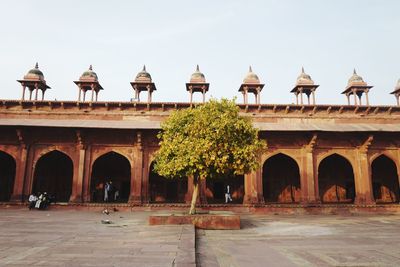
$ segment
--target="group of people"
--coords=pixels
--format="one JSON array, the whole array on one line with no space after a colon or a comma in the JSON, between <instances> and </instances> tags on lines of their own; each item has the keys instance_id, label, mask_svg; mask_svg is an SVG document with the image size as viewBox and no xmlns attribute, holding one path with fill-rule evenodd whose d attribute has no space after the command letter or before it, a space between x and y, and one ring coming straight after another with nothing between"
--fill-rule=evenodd
<instances>
[{"instance_id":1,"label":"group of people","mask_svg":"<svg viewBox=\"0 0 400 267\"><path fill-rule=\"evenodd\" d=\"M104 202L110 202L117 201L119 198L119 190L113 185L112 181L109 181L105 183L104 190Z\"/></svg>"},{"instance_id":2,"label":"group of people","mask_svg":"<svg viewBox=\"0 0 400 267\"><path fill-rule=\"evenodd\" d=\"M47 193L47 192L42 193L38 192L40 193L32 193L29 197L28 202L29 200L29 210L34 209L32 208L41 209L45 209L49 206L52 199Z\"/></svg>"}]
</instances>

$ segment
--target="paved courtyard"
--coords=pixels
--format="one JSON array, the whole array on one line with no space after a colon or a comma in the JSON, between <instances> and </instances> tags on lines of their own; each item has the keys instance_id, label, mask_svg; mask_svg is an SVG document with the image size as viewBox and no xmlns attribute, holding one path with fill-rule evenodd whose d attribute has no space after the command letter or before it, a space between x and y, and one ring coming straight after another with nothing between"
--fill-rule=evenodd
<instances>
[{"instance_id":1,"label":"paved courtyard","mask_svg":"<svg viewBox=\"0 0 400 267\"><path fill-rule=\"evenodd\" d=\"M196 230L196 236L193 228L189 226L147 226L147 219L150 212L112 212L109 216L93 211L75 211L55 210L43 211L19 209L0 209L0 266L194 266L194 242L196 238L196 258L197 266L371 266L400 266L400 215L357 215L353 216L327 215L290 216L278 215L242 215L242 229L236 231ZM112 224L103 224L101 220L110 220Z\"/></svg>"}]
</instances>

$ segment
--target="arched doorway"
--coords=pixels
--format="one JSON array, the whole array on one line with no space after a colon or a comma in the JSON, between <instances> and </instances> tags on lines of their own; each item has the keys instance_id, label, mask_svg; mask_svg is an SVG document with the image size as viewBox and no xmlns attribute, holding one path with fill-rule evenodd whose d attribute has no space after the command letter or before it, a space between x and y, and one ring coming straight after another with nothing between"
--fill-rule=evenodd
<instances>
[{"instance_id":1,"label":"arched doorway","mask_svg":"<svg viewBox=\"0 0 400 267\"><path fill-rule=\"evenodd\" d=\"M106 182L112 182L111 196L109 196L109 201L123 202L127 202L129 198L130 192L131 168L129 160L125 157L118 153L114 152L110 152L103 155L96 159L92 167L91 184L91 201L96 202L104 202L104 189ZM119 192L116 194L117 190Z\"/></svg>"},{"instance_id":2,"label":"arched doorway","mask_svg":"<svg viewBox=\"0 0 400 267\"><path fill-rule=\"evenodd\" d=\"M320 198L322 202L329 203L353 203L355 198L355 190L354 175L352 166L348 160L341 156L337 154L333 154L323 159L319 165L318 170L318 178Z\"/></svg>"},{"instance_id":3,"label":"arched doorway","mask_svg":"<svg viewBox=\"0 0 400 267\"><path fill-rule=\"evenodd\" d=\"M157 174L154 170L154 163L152 162L150 166L149 185L149 190L150 202L157 203L181 203L185 202L185 195L187 192L188 185L187 182L187 178L168 179L164 177Z\"/></svg>"},{"instance_id":4,"label":"arched doorway","mask_svg":"<svg viewBox=\"0 0 400 267\"><path fill-rule=\"evenodd\" d=\"M11 197L14 185L15 176L16 170L16 164L14 158L8 154L4 152L0 151L0 201L9 201Z\"/></svg>"},{"instance_id":5,"label":"arched doorway","mask_svg":"<svg viewBox=\"0 0 400 267\"><path fill-rule=\"evenodd\" d=\"M373 191L374 197L377 203L393 203L399 201L399 182L397 173L397 169L395 163L391 159L384 155L381 155L372 162L372 175Z\"/></svg>"},{"instance_id":6,"label":"arched doorway","mask_svg":"<svg viewBox=\"0 0 400 267\"><path fill-rule=\"evenodd\" d=\"M300 188L300 177L299 168L297 162L289 156L280 153L267 159L263 166L263 186L264 198L265 202L292 203L301 201L300 200L301 193Z\"/></svg>"},{"instance_id":7,"label":"arched doorway","mask_svg":"<svg viewBox=\"0 0 400 267\"><path fill-rule=\"evenodd\" d=\"M206 195L208 203L225 203L225 193L227 189L227 186L229 186L229 190L232 198L232 203L243 203L244 193L244 175L239 175L235 176L208 179L206 182Z\"/></svg>"},{"instance_id":8,"label":"arched doorway","mask_svg":"<svg viewBox=\"0 0 400 267\"><path fill-rule=\"evenodd\" d=\"M37 193L38 192L47 192L51 196L55 196L55 201L64 202L68 202L72 191L73 169L73 163L69 156L59 151L55 150L48 153L40 157L36 164L35 168L33 186L32 191Z\"/></svg>"}]
</instances>

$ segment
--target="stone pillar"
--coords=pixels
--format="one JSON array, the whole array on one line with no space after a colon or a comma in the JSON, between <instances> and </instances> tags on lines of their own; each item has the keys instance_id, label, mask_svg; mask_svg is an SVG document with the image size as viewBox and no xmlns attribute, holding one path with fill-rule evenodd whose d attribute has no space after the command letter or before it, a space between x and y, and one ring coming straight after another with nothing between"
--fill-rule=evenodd
<instances>
[{"instance_id":1,"label":"stone pillar","mask_svg":"<svg viewBox=\"0 0 400 267\"><path fill-rule=\"evenodd\" d=\"M43 102L45 94L45 90L42 90L42 99L41 99Z\"/></svg>"},{"instance_id":2,"label":"stone pillar","mask_svg":"<svg viewBox=\"0 0 400 267\"><path fill-rule=\"evenodd\" d=\"M93 102L94 98L94 86L92 83L91 88L91 102Z\"/></svg>"},{"instance_id":3,"label":"stone pillar","mask_svg":"<svg viewBox=\"0 0 400 267\"><path fill-rule=\"evenodd\" d=\"M78 145L76 151L77 152L76 159L74 166L73 175L72 191L69 202L82 202L83 198L83 185L85 166L85 159L86 151L83 145Z\"/></svg>"},{"instance_id":4,"label":"stone pillar","mask_svg":"<svg viewBox=\"0 0 400 267\"><path fill-rule=\"evenodd\" d=\"M91 183L92 163L92 154L91 145L87 144L85 153L84 162L83 181L83 202L90 202L91 200L91 192L90 187L91 189ZM78 159L81 160L81 159L82 158Z\"/></svg>"},{"instance_id":5,"label":"stone pillar","mask_svg":"<svg viewBox=\"0 0 400 267\"><path fill-rule=\"evenodd\" d=\"M366 105L369 106L369 101L368 94L369 90L367 90L365 91L366 99Z\"/></svg>"},{"instance_id":6,"label":"stone pillar","mask_svg":"<svg viewBox=\"0 0 400 267\"><path fill-rule=\"evenodd\" d=\"M188 87L190 88L190 104L192 104L193 100L193 95L192 86Z\"/></svg>"},{"instance_id":7,"label":"stone pillar","mask_svg":"<svg viewBox=\"0 0 400 267\"><path fill-rule=\"evenodd\" d=\"M32 187L34 176L35 168L35 164L33 160L34 154L34 148L31 144L29 146L26 153L27 153L26 161L25 176L23 180L24 183L22 197L25 201L32 192Z\"/></svg>"},{"instance_id":8,"label":"stone pillar","mask_svg":"<svg viewBox=\"0 0 400 267\"><path fill-rule=\"evenodd\" d=\"M309 204L316 203L320 202L319 198L318 185L318 181L317 172L314 155L312 148L307 147L302 149L301 154L300 176L301 196L301 202L305 204Z\"/></svg>"},{"instance_id":9,"label":"stone pillar","mask_svg":"<svg viewBox=\"0 0 400 267\"><path fill-rule=\"evenodd\" d=\"M248 174L244 174L244 189L245 193L243 201L243 204L264 204L263 190L262 179L262 163L261 163L259 168L256 170Z\"/></svg>"},{"instance_id":10,"label":"stone pillar","mask_svg":"<svg viewBox=\"0 0 400 267\"><path fill-rule=\"evenodd\" d=\"M366 148L358 148L356 152L357 157L356 158L354 169L355 189L356 193L355 200L355 204L365 204L367 205L375 203L373 196L372 177L371 166L368 157Z\"/></svg>"},{"instance_id":11,"label":"stone pillar","mask_svg":"<svg viewBox=\"0 0 400 267\"><path fill-rule=\"evenodd\" d=\"M27 165L27 159L29 150L29 146L26 145L21 143L19 151L19 156L16 160L16 170L13 191L10 201L15 202L19 202L24 200L23 191L26 173Z\"/></svg>"},{"instance_id":12,"label":"stone pillar","mask_svg":"<svg viewBox=\"0 0 400 267\"><path fill-rule=\"evenodd\" d=\"M131 183L130 194L128 202L130 203L141 204L142 202L142 190L143 168L144 161L143 156L143 149L141 132L139 130L136 135L137 142L133 149L133 163L131 167Z\"/></svg>"},{"instance_id":13,"label":"stone pillar","mask_svg":"<svg viewBox=\"0 0 400 267\"><path fill-rule=\"evenodd\" d=\"M203 103L205 103L205 95L206 91L205 93L205 88L204 85L202 89L203 99Z\"/></svg>"}]
</instances>

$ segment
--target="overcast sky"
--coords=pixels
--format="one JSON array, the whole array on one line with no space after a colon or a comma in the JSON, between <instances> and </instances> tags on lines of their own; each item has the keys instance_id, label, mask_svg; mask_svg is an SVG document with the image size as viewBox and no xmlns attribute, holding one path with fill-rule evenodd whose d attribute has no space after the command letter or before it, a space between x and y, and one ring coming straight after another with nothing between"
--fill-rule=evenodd
<instances>
[{"instance_id":1,"label":"overcast sky","mask_svg":"<svg viewBox=\"0 0 400 267\"><path fill-rule=\"evenodd\" d=\"M130 83L145 63L157 87L152 101L168 102L173 101L185 102L190 99L185 87L197 63L211 85L207 97L238 97L238 102L243 101L238 90L250 64L265 85L261 98L261 103L293 103L295 98L290 92L302 67L319 86L316 96L319 104L346 104L346 98L341 95L354 68L372 88L370 95L370 104L389 105L395 104L395 98L390 94L400 76L400 0L381 0L283 1L232 1L215 0L189 1L98 1L11 0L1 1L0 16L0 99L20 99L22 87L15 81L22 78L37 60L47 82L52 88L45 99L77 100L78 91L74 82L91 64L105 90L100 93L99 101L128 101L133 95ZM195 96L196 101L201 99L200 94Z\"/></svg>"}]
</instances>

